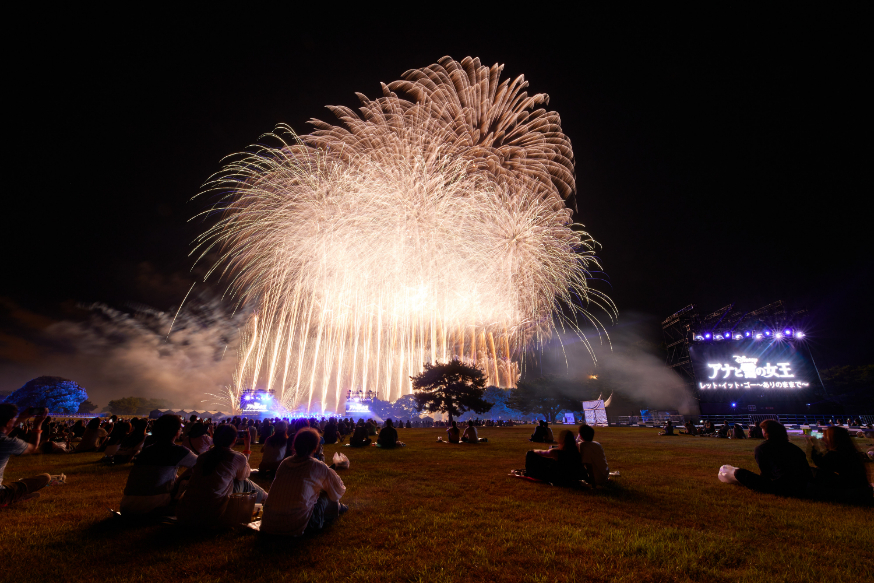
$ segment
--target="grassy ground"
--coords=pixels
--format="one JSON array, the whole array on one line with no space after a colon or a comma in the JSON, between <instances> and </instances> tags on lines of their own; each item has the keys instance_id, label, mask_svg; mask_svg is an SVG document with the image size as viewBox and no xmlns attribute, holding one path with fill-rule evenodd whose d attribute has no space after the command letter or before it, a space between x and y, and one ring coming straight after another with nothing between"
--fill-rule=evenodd
<instances>
[{"instance_id":1,"label":"grassy ground","mask_svg":"<svg viewBox=\"0 0 874 583\"><path fill-rule=\"evenodd\" d=\"M348 489L344 500L351 510L326 532L298 539L272 539L246 529L189 532L175 525L131 526L110 517L108 508L117 508L129 466L106 468L95 463L100 454L26 456L10 460L6 481L45 471L68 474L67 485L46 487L40 499L0 511L0 581L296 581L409 581L435 583L446 581L770 581L874 581L873 509L763 495L717 481L718 467L725 463L754 469L752 451L758 442L685 437L659 438L652 429L598 428L596 438L604 446L611 469L622 472L612 487L597 491L571 491L509 477L508 470L522 467L531 427L515 428L482 428L479 434L490 442L476 446L436 444L437 429L411 429L398 432L409 447L394 451L341 449L351 458L351 468L340 473ZM256 468L260 455L255 447L251 465ZM327 446L326 459L339 448Z\"/></svg>"}]
</instances>

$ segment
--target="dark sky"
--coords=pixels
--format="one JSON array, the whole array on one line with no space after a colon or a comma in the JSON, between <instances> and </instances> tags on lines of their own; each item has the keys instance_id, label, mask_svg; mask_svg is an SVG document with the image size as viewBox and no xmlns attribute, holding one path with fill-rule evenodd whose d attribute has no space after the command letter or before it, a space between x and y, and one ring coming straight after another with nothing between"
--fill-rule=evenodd
<instances>
[{"instance_id":1,"label":"dark sky","mask_svg":"<svg viewBox=\"0 0 874 583\"><path fill-rule=\"evenodd\" d=\"M191 283L190 241L204 226L187 222L205 203L189 200L226 155L243 149L281 121L306 134L308 118L332 119L324 104L356 105L355 91L376 97L380 83L395 80L407 69L426 66L445 55L506 64L504 76L526 75L532 92L547 92L575 149L579 219L603 246L600 255L610 284L598 283L624 314L651 314L654 324L690 302L712 311L732 301L749 310L778 299L811 309L807 332L824 365L870 362L872 260L870 232L871 75L870 9L860 3L848 8L787 4L783 10L728 6L642 13L630 8L570 13L546 3L501 15L499 6L480 14L435 6L429 16L363 4L360 11L247 13L249 4L194 13L84 11L23 13L7 21L5 90L5 177L0 365L14 359L23 328L70 316L76 302L144 303L166 311L178 305Z\"/></svg>"}]
</instances>

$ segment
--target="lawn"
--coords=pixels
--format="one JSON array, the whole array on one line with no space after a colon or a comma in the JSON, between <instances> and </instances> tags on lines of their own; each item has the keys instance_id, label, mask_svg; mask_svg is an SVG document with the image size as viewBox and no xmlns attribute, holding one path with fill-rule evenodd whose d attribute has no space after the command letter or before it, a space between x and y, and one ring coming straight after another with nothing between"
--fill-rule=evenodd
<instances>
[{"instance_id":1,"label":"lawn","mask_svg":"<svg viewBox=\"0 0 874 583\"><path fill-rule=\"evenodd\" d=\"M653 429L601 428L595 435L605 448L611 469L622 472L611 487L593 492L563 489L507 476L509 469L522 467L530 427L480 429L489 444L453 445L436 443L439 429L406 429L398 431L408 447L392 451L342 448L352 461L350 469L341 472L350 511L324 533L297 539L273 539L247 529L189 531L175 525L133 526L110 516L109 508L117 508L129 466L105 467L96 463L100 454L26 456L10 460L5 477L9 481L39 472L66 473L67 484L44 488L41 498L0 511L0 581L298 581L411 581L433 583L448 581L709 581L800 581L859 582L874 580L874 509L759 494L717 481L717 469L724 463L755 469L752 452L758 442L686 437L659 438ZM260 457L255 446L251 464L256 468ZM326 459L340 448L327 446ZM856 441L867 448L872 440Z\"/></svg>"}]
</instances>

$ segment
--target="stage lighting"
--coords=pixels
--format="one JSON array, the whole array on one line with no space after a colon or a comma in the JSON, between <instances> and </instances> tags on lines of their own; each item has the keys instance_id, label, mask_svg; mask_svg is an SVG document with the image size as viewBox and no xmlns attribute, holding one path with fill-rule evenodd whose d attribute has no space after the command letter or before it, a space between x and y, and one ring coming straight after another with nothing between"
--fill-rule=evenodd
<instances>
[{"instance_id":1,"label":"stage lighting","mask_svg":"<svg viewBox=\"0 0 874 583\"><path fill-rule=\"evenodd\" d=\"M705 340L709 340L711 338L711 334L710 332L706 332L704 335Z\"/></svg>"},{"instance_id":2,"label":"stage lighting","mask_svg":"<svg viewBox=\"0 0 874 583\"><path fill-rule=\"evenodd\" d=\"M764 334L766 337L770 337L772 333L772 331L768 329L767 328L764 332Z\"/></svg>"},{"instance_id":3,"label":"stage lighting","mask_svg":"<svg viewBox=\"0 0 874 583\"><path fill-rule=\"evenodd\" d=\"M744 334L744 336L748 338L752 336L752 332L750 331L745 331Z\"/></svg>"},{"instance_id":4,"label":"stage lighting","mask_svg":"<svg viewBox=\"0 0 874 583\"><path fill-rule=\"evenodd\" d=\"M764 337L763 336L761 333L759 333L755 335L755 339L760 340Z\"/></svg>"},{"instance_id":5,"label":"stage lighting","mask_svg":"<svg viewBox=\"0 0 874 583\"><path fill-rule=\"evenodd\" d=\"M799 331L795 333L795 337L800 339L804 337L804 333L800 331Z\"/></svg>"},{"instance_id":6,"label":"stage lighting","mask_svg":"<svg viewBox=\"0 0 874 583\"><path fill-rule=\"evenodd\" d=\"M723 340L723 336L721 334L717 334L715 337L716 342L717 341L719 341Z\"/></svg>"},{"instance_id":7,"label":"stage lighting","mask_svg":"<svg viewBox=\"0 0 874 583\"><path fill-rule=\"evenodd\" d=\"M731 339L732 334L731 333L730 331L724 333L724 338L727 339Z\"/></svg>"},{"instance_id":8,"label":"stage lighting","mask_svg":"<svg viewBox=\"0 0 874 583\"><path fill-rule=\"evenodd\" d=\"M735 335L734 339L737 340L742 340L743 338L743 336L739 333Z\"/></svg>"},{"instance_id":9,"label":"stage lighting","mask_svg":"<svg viewBox=\"0 0 874 583\"><path fill-rule=\"evenodd\" d=\"M776 339L781 339L785 336L783 334L778 332L775 336Z\"/></svg>"},{"instance_id":10,"label":"stage lighting","mask_svg":"<svg viewBox=\"0 0 874 583\"><path fill-rule=\"evenodd\" d=\"M785 330L784 328L783 334L788 337L791 337L793 332L794 331L790 328L786 328Z\"/></svg>"},{"instance_id":11,"label":"stage lighting","mask_svg":"<svg viewBox=\"0 0 874 583\"><path fill-rule=\"evenodd\" d=\"M736 403L732 402L731 405L732 408L735 408L736 407Z\"/></svg>"},{"instance_id":12,"label":"stage lighting","mask_svg":"<svg viewBox=\"0 0 874 583\"><path fill-rule=\"evenodd\" d=\"M694 340L697 341L704 341L704 336L700 335L696 335L695 337L694 335Z\"/></svg>"}]
</instances>

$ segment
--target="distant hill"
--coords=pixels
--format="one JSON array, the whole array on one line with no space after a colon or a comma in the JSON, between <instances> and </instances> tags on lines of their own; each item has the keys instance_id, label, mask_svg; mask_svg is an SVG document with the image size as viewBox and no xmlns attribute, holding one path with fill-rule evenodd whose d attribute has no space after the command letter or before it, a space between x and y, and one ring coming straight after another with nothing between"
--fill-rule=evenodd
<instances>
[{"instance_id":1,"label":"distant hill","mask_svg":"<svg viewBox=\"0 0 874 583\"><path fill-rule=\"evenodd\" d=\"M72 380L59 377L42 376L29 381L23 386L1 401L16 404L20 410L29 407L47 407L52 413L76 413L81 403L88 398L86 391Z\"/></svg>"}]
</instances>

